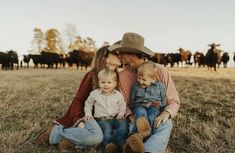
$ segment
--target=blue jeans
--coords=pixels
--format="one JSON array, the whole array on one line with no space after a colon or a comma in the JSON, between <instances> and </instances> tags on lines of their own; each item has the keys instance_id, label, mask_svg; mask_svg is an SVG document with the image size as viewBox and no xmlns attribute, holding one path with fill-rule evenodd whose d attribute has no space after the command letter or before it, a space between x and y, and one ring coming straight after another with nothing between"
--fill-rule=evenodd
<instances>
[{"instance_id":1,"label":"blue jeans","mask_svg":"<svg viewBox=\"0 0 235 153\"><path fill-rule=\"evenodd\" d=\"M104 136L103 140L103 144L106 145L110 143L114 143L120 145L124 144L128 133L128 124L126 119L122 119L118 120L114 117L112 119L104 120L98 120L98 124L99 124L103 132Z\"/></svg>"},{"instance_id":2,"label":"blue jeans","mask_svg":"<svg viewBox=\"0 0 235 153\"><path fill-rule=\"evenodd\" d=\"M102 143L103 138L103 134L101 129L96 120L93 119L86 122L85 123L85 128L83 128L73 127L64 129L63 125L55 125L52 130L50 134L49 141L50 144L56 144L63 139L67 139L71 141L71 142L75 144L75 148L86 148L90 146L98 145L98 144Z\"/></svg>"},{"instance_id":3,"label":"blue jeans","mask_svg":"<svg viewBox=\"0 0 235 153\"><path fill-rule=\"evenodd\" d=\"M139 106L134 106L133 111L135 118L135 122L138 118L143 117L145 117L148 121L151 128L152 129L153 129L154 123L155 118L159 115L160 112L158 108L157 107L149 106L151 107L146 107L138 105ZM137 130L136 125L135 123L135 127L131 133L135 133Z\"/></svg>"},{"instance_id":4,"label":"blue jeans","mask_svg":"<svg viewBox=\"0 0 235 153\"><path fill-rule=\"evenodd\" d=\"M167 147L171 132L173 125L172 119L168 119L166 123L164 125L161 123L158 128L154 128L151 136L146 140L144 144L144 148L145 152L156 153L165 153L165 151ZM129 124L129 130L132 131L134 127L134 125L130 123Z\"/></svg>"}]
</instances>

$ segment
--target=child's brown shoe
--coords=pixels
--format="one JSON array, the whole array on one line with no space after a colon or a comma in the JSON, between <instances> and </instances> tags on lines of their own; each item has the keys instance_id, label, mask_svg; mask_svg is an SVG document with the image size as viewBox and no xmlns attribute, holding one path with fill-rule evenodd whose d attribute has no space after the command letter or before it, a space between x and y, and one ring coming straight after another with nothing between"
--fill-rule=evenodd
<instances>
[{"instance_id":1,"label":"child's brown shoe","mask_svg":"<svg viewBox=\"0 0 235 153\"><path fill-rule=\"evenodd\" d=\"M117 146L115 144L111 143L110 143L106 145L105 148L104 152L107 153L116 153L117 151Z\"/></svg>"},{"instance_id":2,"label":"child's brown shoe","mask_svg":"<svg viewBox=\"0 0 235 153\"><path fill-rule=\"evenodd\" d=\"M144 140L145 140L150 136L151 132L151 128L148 121L145 117L141 117L137 119L136 122L137 132L141 134L142 135Z\"/></svg>"}]
</instances>

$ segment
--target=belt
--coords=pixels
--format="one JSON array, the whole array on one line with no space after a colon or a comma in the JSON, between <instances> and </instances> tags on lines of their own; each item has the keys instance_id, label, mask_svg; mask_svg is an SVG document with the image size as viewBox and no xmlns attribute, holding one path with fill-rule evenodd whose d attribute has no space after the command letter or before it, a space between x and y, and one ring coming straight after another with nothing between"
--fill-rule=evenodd
<instances>
[{"instance_id":1,"label":"belt","mask_svg":"<svg viewBox=\"0 0 235 153\"><path fill-rule=\"evenodd\" d=\"M100 117L94 118L99 121L102 120L110 120L114 118L116 116L103 116L105 117Z\"/></svg>"}]
</instances>

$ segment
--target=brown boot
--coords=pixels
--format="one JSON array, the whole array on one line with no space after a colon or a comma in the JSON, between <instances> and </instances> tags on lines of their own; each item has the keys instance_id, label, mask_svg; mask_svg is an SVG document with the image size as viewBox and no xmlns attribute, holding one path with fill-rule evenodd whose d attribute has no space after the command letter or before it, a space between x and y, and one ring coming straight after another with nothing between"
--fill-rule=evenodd
<instances>
[{"instance_id":1,"label":"brown boot","mask_svg":"<svg viewBox=\"0 0 235 153\"><path fill-rule=\"evenodd\" d=\"M35 144L40 145L44 144L45 143L49 143L49 138L51 131L54 126L55 125L51 126L46 130L42 131L37 137L35 141Z\"/></svg>"},{"instance_id":2,"label":"brown boot","mask_svg":"<svg viewBox=\"0 0 235 153\"><path fill-rule=\"evenodd\" d=\"M118 145L118 153L122 153L124 149L125 144L120 144L122 145Z\"/></svg>"},{"instance_id":3,"label":"brown boot","mask_svg":"<svg viewBox=\"0 0 235 153\"><path fill-rule=\"evenodd\" d=\"M60 151L61 152L72 152L70 151L75 152L76 151L75 146L73 143L66 139L61 140L58 144L58 148Z\"/></svg>"},{"instance_id":4,"label":"brown boot","mask_svg":"<svg viewBox=\"0 0 235 153\"><path fill-rule=\"evenodd\" d=\"M151 129L148 121L145 117L141 117L137 119L136 122L137 132L141 134L142 135L144 140L145 140L149 137L151 133Z\"/></svg>"},{"instance_id":5,"label":"brown boot","mask_svg":"<svg viewBox=\"0 0 235 153\"><path fill-rule=\"evenodd\" d=\"M144 147L142 134L141 136L139 133L136 133L132 135L126 140L126 143L123 150L123 153L144 153Z\"/></svg>"},{"instance_id":6,"label":"brown boot","mask_svg":"<svg viewBox=\"0 0 235 153\"><path fill-rule=\"evenodd\" d=\"M116 153L117 151L117 146L115 144L111 143L110 143L106 145L105 148L104 152L107 153Z\"/></svg>"}]
</instances>

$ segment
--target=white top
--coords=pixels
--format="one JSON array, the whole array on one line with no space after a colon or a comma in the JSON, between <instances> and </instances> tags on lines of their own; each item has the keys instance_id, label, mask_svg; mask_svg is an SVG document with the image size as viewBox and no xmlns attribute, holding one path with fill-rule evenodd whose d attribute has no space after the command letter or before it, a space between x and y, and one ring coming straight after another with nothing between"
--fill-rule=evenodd
<instances>
[{"instance_id":1,"label":"white top","mask_svg":"<svg viewBox=\"0 0 235 153\"><path fill-rule=\"evenodd\" d=\"M89 96L85 102L85 107L84 109L86 117L87 115L92 116L92 110L94 105L94 117L96 118L103 117L107 117L119 115L124 115L126 112L126 103L123 96L119 91L115 90L109 95L104 95L100 89L95 89L95 90L91 92Z\"/></svg>"}]
</instances>

